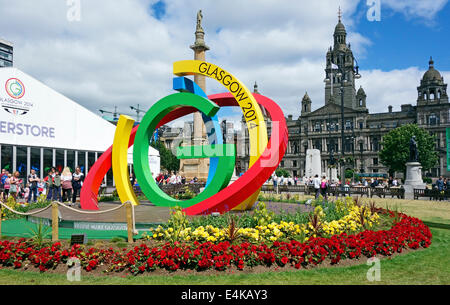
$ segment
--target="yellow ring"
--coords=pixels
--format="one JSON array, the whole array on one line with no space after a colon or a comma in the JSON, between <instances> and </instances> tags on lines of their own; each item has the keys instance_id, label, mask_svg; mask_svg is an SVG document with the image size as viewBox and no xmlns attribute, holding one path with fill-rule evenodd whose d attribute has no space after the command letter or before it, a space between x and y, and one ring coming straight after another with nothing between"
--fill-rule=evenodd
<instances>
[{"instance_id":1,"label":"yellow ring","mask_svg":"<svg viewBox=\"0 0 450 305\"><path fill-rule=\"evenodd\" d=\"M139 202L135 194L131 184L128 169L128 146L131 133L134 124L134 120L128 116L124 115L120 115L116 129L112 149L112 169L118 195L122 203L129 201L134 205L139 205Z\"/></svg>"},{"instance_id":2,"label":"yellow ring","mask_svg":"<svg viewBox=\"0 0 450 305\"><path fill-rule=\"evenodd\" d=\"M178 76L194 75L194 74L207 76L216 80L226 87L235 98L242 110L245 118L249 134L250 152L250 156L249 167L251 167L259 158L267 146L268 142L267 129L261 109L252 94L241 81L225 70L213 64L207 62L195 60L176 61L173 66L173 73ZM248 198L232 210L245 210L251 208L257 199L259 194L259 190Z\"/></svg>"}]
</instances>

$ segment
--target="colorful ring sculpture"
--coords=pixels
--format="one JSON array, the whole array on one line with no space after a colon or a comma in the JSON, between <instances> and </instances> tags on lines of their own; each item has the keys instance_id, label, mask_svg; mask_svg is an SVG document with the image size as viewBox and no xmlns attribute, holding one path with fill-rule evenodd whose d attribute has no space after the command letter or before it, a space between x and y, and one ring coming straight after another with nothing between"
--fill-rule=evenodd
<instances>
[{"instance_id":1,"label":"colorful ring sculpture","mask_svg":"<svg viewBox=\"0 0 450 305\"><path fill-rule=\"evenodd\" d=\"M271 175L283 158L288 141L288 132L283 112L275 102L264 96L251 93L238 79L218 66L202 61L189 60L174 63L174 74L181 76L199 74L214 78L226 87L230 93L212 95L207 98L203 91L193 82L183 77L174 78L174 89L181 92L166 97L155 103L146 114L138 127L132 128L134 121L129 117L121 116L117 127L113 145L94 164L85 180L81 193L81 205L83 209L98 210L97 196L100 185L107 172L112 167L118 193L122 202L130 201L134 204L139 204L131 186L127 170L127 151L134 143L133 160L135 173L144 194L156 205L169 206L180 205L188 215L209 214L213 212L226 212L232 209L250 209L258 197L260 187ZM150 172L148 156L148 143L155 129L176 119L197 111L202 111L204 122L211 121L213 128L207 131L211 145L178 147L177 158L211 158L208 180L205 190L192 200L178 201L164 193L156 184ZM235 159L235 146L223 143L216 113L222 106L240 106L247 123L250 143L250 159L249 170L230 185L228 185L234 169ZM264 108L272 123L271 130L271 138L267 142L267 131L265 121L260 106Z\"/></svg>"}]
</instances>

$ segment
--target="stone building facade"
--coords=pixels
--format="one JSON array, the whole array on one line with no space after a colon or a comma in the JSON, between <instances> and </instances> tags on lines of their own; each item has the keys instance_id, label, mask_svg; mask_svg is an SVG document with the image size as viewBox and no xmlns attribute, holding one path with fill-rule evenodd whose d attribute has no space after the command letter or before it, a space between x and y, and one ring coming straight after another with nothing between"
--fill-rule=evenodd
<instances>
[{"instance_id":1,"label":"stone building facade","mask_svg":"<svg viewBox=\"0 0 450 305\"><path fill-rule=\"evenodd\" d=\"M428 71L424 74L417 89L418 93L417 101L412 104L403 104L400 111L393 111L390 105L385 113L369 113L366 93L362 87L356 90L355 81L357 71L351 45L346 42L346 30L340 19L334 31L334 46L328 49L326 55L325 82L325 104L316 110L311 111L312 101L306 92L299 105L301 109L301 116L295 119L290 114L286 119L289 132L289 142L286 154L280 165L284 169L288 170L292 176L302 177L305 173L305 162L307 149L317 149L321 151L322 172L330 176L330 167L337 165L336 159L340 158L344 149L345 169L353 169L357 173L367 175L378 176L387 175L388 169L380 162L378 154L381 148L382 136L394 128L411 123L415 123L437 137L436 148L439 153L439 163L433 168L424 174L430 177L436 177L440 175L450 177L446 162L446 127L450 127L450 106L447 93L447 85L438 70L434 69L434 61L430 58ZM248 157L238 157L237 164L237 173L245 171L248 167ZM344 142L341 133L342 124L341 92L341 82L343 82L344 106ZM342 76L333 64L341 66L345 75L345 82Z\"/></svg>"},{"instance_id":2,"label":"stone building facade","mask_svg":"<svg viewBox=\"0 0 450 305\"><path fill-rule=\"evenodd\" d=\"M424 74L417 89L418 97L415 102L405 101L400 111L394 111L391 105L383 113L369 113L368 105L377 101L369 101L363 87L356 88L355 81L357 77L356 60L349 44L345 27L339 18L333 35L334 45L327 50L326 57L324 103L322 107L312 111L312 101L306 92L300 102L301 114L298 118L288 115L286 119L289 132L289 143L285 156L279 166L289 171L292 176L302 177L305 173L306 153L307 149L317 149L321 151L322 172L330 176L330 167L335 166L344 149L345 169L353 169L356 173L375 176L387 175L388 169L378 160L383 135L393 129L406 124L415 123L437 137L436 148L439 153L439 162L435 167L424 173L424 176L435 177L442 175L450 178L446 162L446 128L450 126L450 105L447 92L447 87L441 74L434 67L434 61L430 58L428 71ZM248 134L245 128L240 133L224 134L227 143L234 142L237 146L236 172L237 176L247 170L249 165L249 151ZM180 138L181 130L173 130L162 135L161 139L171 148L177 133ZM186 122L183 138L192 140L192 122ZM344 123L342 127L341 108L341 83L343 84L344 104ZM341 66L345 75L339 74L335 65ZM223 129L225 133L233 132L231 126ZM266 120L270 135L270 119ZM255 82L254 93L259 91ZM344 127L344 142L341 132Z\"/></svg>"}]
</instances>

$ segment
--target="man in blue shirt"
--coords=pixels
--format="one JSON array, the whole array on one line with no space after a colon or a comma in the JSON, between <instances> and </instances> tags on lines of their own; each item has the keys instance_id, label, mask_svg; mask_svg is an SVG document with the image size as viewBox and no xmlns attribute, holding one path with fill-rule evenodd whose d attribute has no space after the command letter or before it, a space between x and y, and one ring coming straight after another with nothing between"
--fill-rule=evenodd
<instances>
[{"instance_id":1,"label":"man in blue shirt","mask_svg":"<svg viewBox=\"0 0 450 305\"><path fill-rule=\"evenodd\" d=\"M436 180L436 185L439 191L443 191L444 189L444 183L443 178L441 175L437 181Z\"/></svg>"}]
</instances>

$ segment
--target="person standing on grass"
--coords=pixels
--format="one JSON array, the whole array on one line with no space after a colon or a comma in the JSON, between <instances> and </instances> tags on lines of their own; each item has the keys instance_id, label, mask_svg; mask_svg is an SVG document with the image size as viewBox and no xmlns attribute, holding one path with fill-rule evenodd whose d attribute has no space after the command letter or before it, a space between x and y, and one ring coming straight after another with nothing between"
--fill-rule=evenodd
<instances>
[{"instance_id":1,"label":"person standing on grass","mask_svg":"<svg viewBox=\"0 0 450 305\"><path fill-rule=\"evenodd\" d=\"M69 167L65 167L63 171L61 176L62 196L62 200L63 202L67 202L71 201L72 197L72 178L73 180L72 174Z\"/></svg>"},{"instance_id":2,"label":"person standing on grass","mask_svg":"<svg viewBox=\"0 0 450 305\"><path fill-rule=\"evenodd\" d=\"M319 198L320 192L320 184L321 182L318 175L316 173L314 180L313 178L313 183L315 191L315 197L316 199Z\"/></svg>"},{"instance_id":3,"label":"person standing on grass","mask_svg":"<svg viewBox=\"0 0 450 305\"><path fill-rule=\"evenodd\" d=\"M33 169L31 169L31 171L28 177L29 193L25 195L25 199L26 198L28 203L32 202L31 201L32 198L35 203L37 199L37 192L39 179L37 175L36 176L36 171Z\"/></svg>"},{"instance_id":4,"label":"person standing on grass","mask_svg":"<svg viewBox=\"0 0 450 305\"><path fill-rule=\"evenodd\" d=\"M80 167L76 167L75 171L73 174L72 184L73 190L73 195L72 202L75 203L78 195L81 189L84 178L84 174L81 171Z\"/></svg>"}]
</instances>

